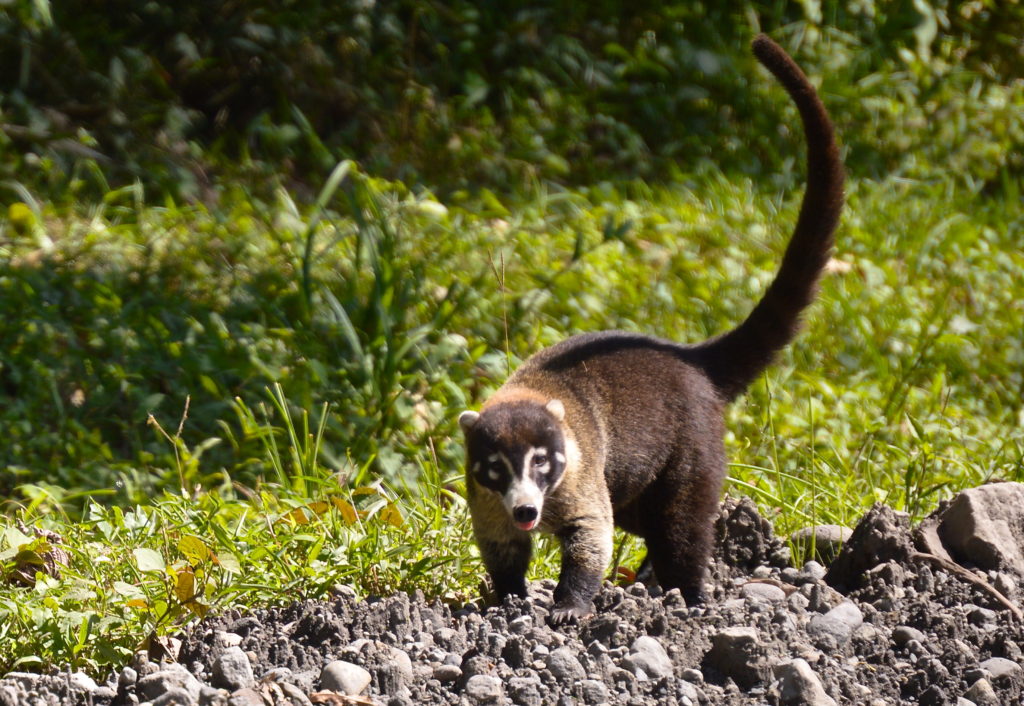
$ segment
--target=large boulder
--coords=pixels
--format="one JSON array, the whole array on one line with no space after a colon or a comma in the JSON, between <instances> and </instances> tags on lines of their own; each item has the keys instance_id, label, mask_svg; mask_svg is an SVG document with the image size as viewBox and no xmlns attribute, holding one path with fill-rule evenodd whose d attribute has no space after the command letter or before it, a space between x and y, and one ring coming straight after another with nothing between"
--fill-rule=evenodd
<instances>
[{"instance_id":1,"label":"large boulder","mask_svg":"<svg viewBox=\"0 0 1024 706\"><path fill-rule=\"evenodd\" d=\"M939 515L937 533L946 550L959 563L987 570L1006 571L1024 577L1024 484L1011 482L989 484L966 490L957 495Z\"/></svg>"},{"instance_id":2,"label":"large boulder","mask_svg":"<svg viewBox=\"0 0 1024 706\"><path fill-rule=\"evenodd\" d=\"M834 561L829 568L826 578L828 584L843 592L859 588L867 572L877 565L892 561L905 564L914 550L910 535L909 518L905 513L899 513L877 502L860 521Z\"/></svg>"}]
</instances>

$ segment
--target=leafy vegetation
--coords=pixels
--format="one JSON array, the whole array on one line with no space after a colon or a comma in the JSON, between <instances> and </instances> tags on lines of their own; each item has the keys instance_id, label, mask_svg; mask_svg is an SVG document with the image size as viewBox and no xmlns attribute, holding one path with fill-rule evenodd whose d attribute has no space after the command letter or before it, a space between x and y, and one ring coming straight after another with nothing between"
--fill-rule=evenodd
<instances>
[{"instance_id":1,"label":"leafy vegetation","mask_svg":"<svg viewBox=\"0 0 1024 706\"><path fill-rule=\"evenodd\" d=\"M323 7L99 5L16 0L0 8L0 58L19 69L0 77L0 304L0 496L0 670L68 664L98 672L207 611L328 595L340 583L366 594L418 589L459 601L476 597L481 576L462 499L457 412L484 399L523 357L574 332L605 328L641 330L684 341L698 341L740 322L773 275L799 206L802 149L792 107L748 55L747 42L759 22L792 49L820 86L844 142L851 178L835 259L801 338L729 414L730 492L752 495L783 533L812 521L852 522L876 499L920 517L955 490L993 479L1024 480L1024 331L1021 177L1024 109L1020 56L1005 49L1024 24L1020 3L862 3L572 4L511 11L467 2L339 3ZM635 566L643 548L621 536L616 559ZM553 576L557 558L545 543L534 571Z\"/></svg>"},{"instance_id":2,"label":"leafy vegetation","mask_svg":"<svg viewBox=\"0 0 1024 706\"><path fill-rule=\"evenodd\" d=\"M782 97L759 73L746 45L755 27L772 30L816 70L856 171L873 177L948 163L967 178L990 182L1022 174L1021 153L1004 148L1021 141L1022 61L1015 41L1024 33L1024 5L994 0L807 2L662 3L649 0L486 5L468 0L409 0L381 3L347 0L331 3L98 3L70 0L52 8L46 0L14 0L0 10L0 62L11 69L0 76L0 119L6 126L0 148L0 175L17 181L28 177L55 199L100 193L139 178L150 190L209 199L223 186L225 178L281 176L315 190L321 175L343 158L357 159L369 172L405 182L426 182L442 194L470 186L512 191L537 179L573 184L691 172L708 158L727 171L775 174L788 159L774 138Z\"/></svg>"}]
</instances>

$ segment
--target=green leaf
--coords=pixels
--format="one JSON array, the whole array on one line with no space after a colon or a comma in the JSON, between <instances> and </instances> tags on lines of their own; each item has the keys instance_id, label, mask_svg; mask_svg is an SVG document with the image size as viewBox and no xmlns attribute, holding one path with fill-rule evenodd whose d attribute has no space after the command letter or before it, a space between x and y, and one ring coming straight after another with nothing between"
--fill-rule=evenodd
<instances>
[{"instance_id":1,"label":"green leaf","mask_svg":"<svg viewBox=\"0 0 1024 706\"><path fill-rule=\"evenodd\" d=\"M138 548L132 551L139 571L148 572L163 572L166 566L165 562L159 552L148 548Z\"/></svg>"}]
</instances>

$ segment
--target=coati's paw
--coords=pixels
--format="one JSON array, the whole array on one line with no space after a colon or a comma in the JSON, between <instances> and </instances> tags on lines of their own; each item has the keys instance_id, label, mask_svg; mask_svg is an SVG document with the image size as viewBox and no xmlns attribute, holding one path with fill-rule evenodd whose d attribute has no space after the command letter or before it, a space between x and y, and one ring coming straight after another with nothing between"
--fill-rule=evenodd
<instances>
[{"instance_id":1,"label":"coati's paw","mask_svg":"<svg viewBox=\"0 0 1024 706\"><path fill-rule=\"evenodd\" d=\"M555 604L552 609L549 620L552 626L558 626L577 622L581 618L585 617L591 613L590 606L586 604L569 601L563 601Z\"/></svg>"}]
</instances>

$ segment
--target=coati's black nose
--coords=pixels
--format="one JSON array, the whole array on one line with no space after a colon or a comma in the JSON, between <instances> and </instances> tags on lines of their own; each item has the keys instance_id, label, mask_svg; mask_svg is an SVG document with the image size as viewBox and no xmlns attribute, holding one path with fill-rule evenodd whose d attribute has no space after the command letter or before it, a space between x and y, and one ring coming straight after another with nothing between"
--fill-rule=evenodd
<instances>
[{"instance_id":1,"label":"coati's black nose","mask_svg":"<svg viewBox=\"0 0 1024 706\"><path fill-rule=\"evenodd\" d=\"M538 509L533 505L518 505L513 510L513 518L516 523L525 524L531 523L537 519L538 515Z\"/></svg>"}]
</instances>

